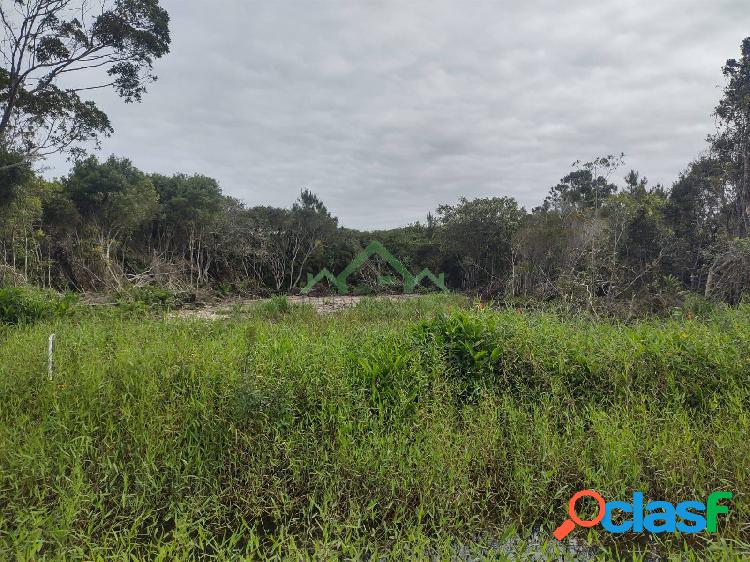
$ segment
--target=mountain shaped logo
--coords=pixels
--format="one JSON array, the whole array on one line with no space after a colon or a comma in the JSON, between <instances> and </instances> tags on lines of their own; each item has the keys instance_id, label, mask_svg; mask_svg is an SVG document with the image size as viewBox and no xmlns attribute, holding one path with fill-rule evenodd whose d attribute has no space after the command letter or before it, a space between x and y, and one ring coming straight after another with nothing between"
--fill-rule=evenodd
<instances>
[{"instance_id":1,"label":"mountain shaped logo","mask_svg":"<svg viewBox=\"0 0 750 562\"><path fill-rule=\"evenodd\" d=\"M347 278L356 271L371 257L377 254L397 272L403 278L404 288L404 293L412 293L420 282L426 278L442 291L449 292L444 282L444 274L440 273L437 277L426 267L416 275L412 275L404 265L396 258L379 242L374 240L363 250L354 259L339 275L335 277L326 267L314 276L308 273L307 278L307 285L301 290L301 294L308 294L318 282L325 278L336 287L339 294L347 294L348 290ZM384 285L393 284L396 279L392 276L378 276L378 282Z\"/></svg>"}]
</instances>

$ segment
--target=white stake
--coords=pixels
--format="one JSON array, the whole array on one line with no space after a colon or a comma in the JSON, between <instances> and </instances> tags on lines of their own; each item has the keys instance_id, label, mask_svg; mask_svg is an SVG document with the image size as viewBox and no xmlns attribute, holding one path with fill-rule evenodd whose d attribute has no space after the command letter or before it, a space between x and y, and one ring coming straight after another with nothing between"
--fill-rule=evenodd
<instances>
[{"instance_id":1,"label":"white stake","mask_svg":"<svg viewBox=\"0 0 750 562\"><path fill-rule=\"evenodd\" d=\"M52 381L53 375L53 357L55 346L55 334L50 334L48 342L48 379Z\"/></svg>"}]
</instances>

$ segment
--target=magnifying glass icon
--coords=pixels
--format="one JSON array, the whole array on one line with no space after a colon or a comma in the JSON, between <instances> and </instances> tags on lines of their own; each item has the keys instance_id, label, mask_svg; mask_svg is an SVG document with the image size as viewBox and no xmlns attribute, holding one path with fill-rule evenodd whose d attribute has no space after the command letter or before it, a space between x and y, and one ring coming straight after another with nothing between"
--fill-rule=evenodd
<instances>
[{"instance_id":1,"label":"magnifying glass icon","mask_svg":"<svg viewBox=\"0 0 750 562\"><path fill-rule=\"evenodd\" d=\"M600 523L605 514L605 502L602 496L597 492L593 490L583 490L576 493L570 498L568 506L568 513L570 518L565 520L553 533L556 539L561 540L569 534L574 529L576 525L587 528L592 527ZM583 497L592 497L597 501L599 509L597 514L592 520L583 520L579 518L575 510L576 502Z\"/></svg>"}]
</instances>

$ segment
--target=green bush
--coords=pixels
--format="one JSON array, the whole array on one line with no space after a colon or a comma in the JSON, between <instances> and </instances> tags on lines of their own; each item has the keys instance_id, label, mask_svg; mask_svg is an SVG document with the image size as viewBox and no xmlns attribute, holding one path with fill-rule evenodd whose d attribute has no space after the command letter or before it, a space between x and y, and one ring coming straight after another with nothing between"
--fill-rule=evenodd
<instances>
[{"instance_id":1,"label":"green bush","mask_svg":"<svg viewBox=\"0 0 750 562\"><path fill-rule=\"evenodd\" d=\"M687 293L684 298L683 303L680 309L681 313L688 318L701 317L707 317L723 305L717 303L709 300L702 296L694 293Z\"/></svg>"},{"instance_id":2,"label":"green bush","mask_svg":"<svg viewBox=\"0 0 750 562\"><path fill-rule=\"evenodd\" d=\"M224 298L233 296L250 297L264 297L269 295L268 289L264 288L256 279L249 279L236 282L231 282L223 281L216 284L214 288L219 295Z\"/></svg>"},{"instance_id":3,"label":"green bush","mask_svg":"<svg viewBox=\"0 0 750 562\"><path fill-rule=\"evenodd\" d=\"M0 323L11 324L31 324L44 319L64 316L72 313L74 307L78 301L77 295L70 293L61 294L54 291L28 287L13 287L11 288L0 288Z\"/></svg>"},{"instance_id":4,"label":"green bush","mask_svg":"<svg viewBox=\"0 0 750 562\"><path fill-rule=\"evenodd\" d=\"M280 317L290 313L294 307L287 297L282 295L277 295L253 305L252 306L252 311L262 317L271 319Z\"/></svg>"},{"instance_id":5,"label":"green bush","mask_svg":"<svg viewBox=\"0 0 750 562\"><path fill-rule=\"evenodd\" d=\"M191 300L194 300L194 295L188 292L183 291L179 292L174 292L165 288L153 285L146 285L138 287L130 287L120 290L116 295L118 304L126 307L136 305L142 305L148 308L156 310L165 310L180 307Z\"/></svg>"}]
</instances>

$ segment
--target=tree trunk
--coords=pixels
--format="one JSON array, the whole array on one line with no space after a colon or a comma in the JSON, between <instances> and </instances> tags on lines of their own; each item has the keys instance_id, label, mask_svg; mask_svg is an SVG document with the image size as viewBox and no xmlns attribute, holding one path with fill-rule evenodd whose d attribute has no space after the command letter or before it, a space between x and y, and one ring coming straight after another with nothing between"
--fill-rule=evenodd
<instances>
[{"instance_id":1,"label":"tree trunk","mask_svg":"<svg viewBox=\"0 0 750 562\"><path fill-rule=\"evenodd\" d=\"M740 237L746 237L750 231L750 141L748 141L745 151L743 161L742 185L740 187L740 231L739 233Z\"/></svg>"}]
</instances>

